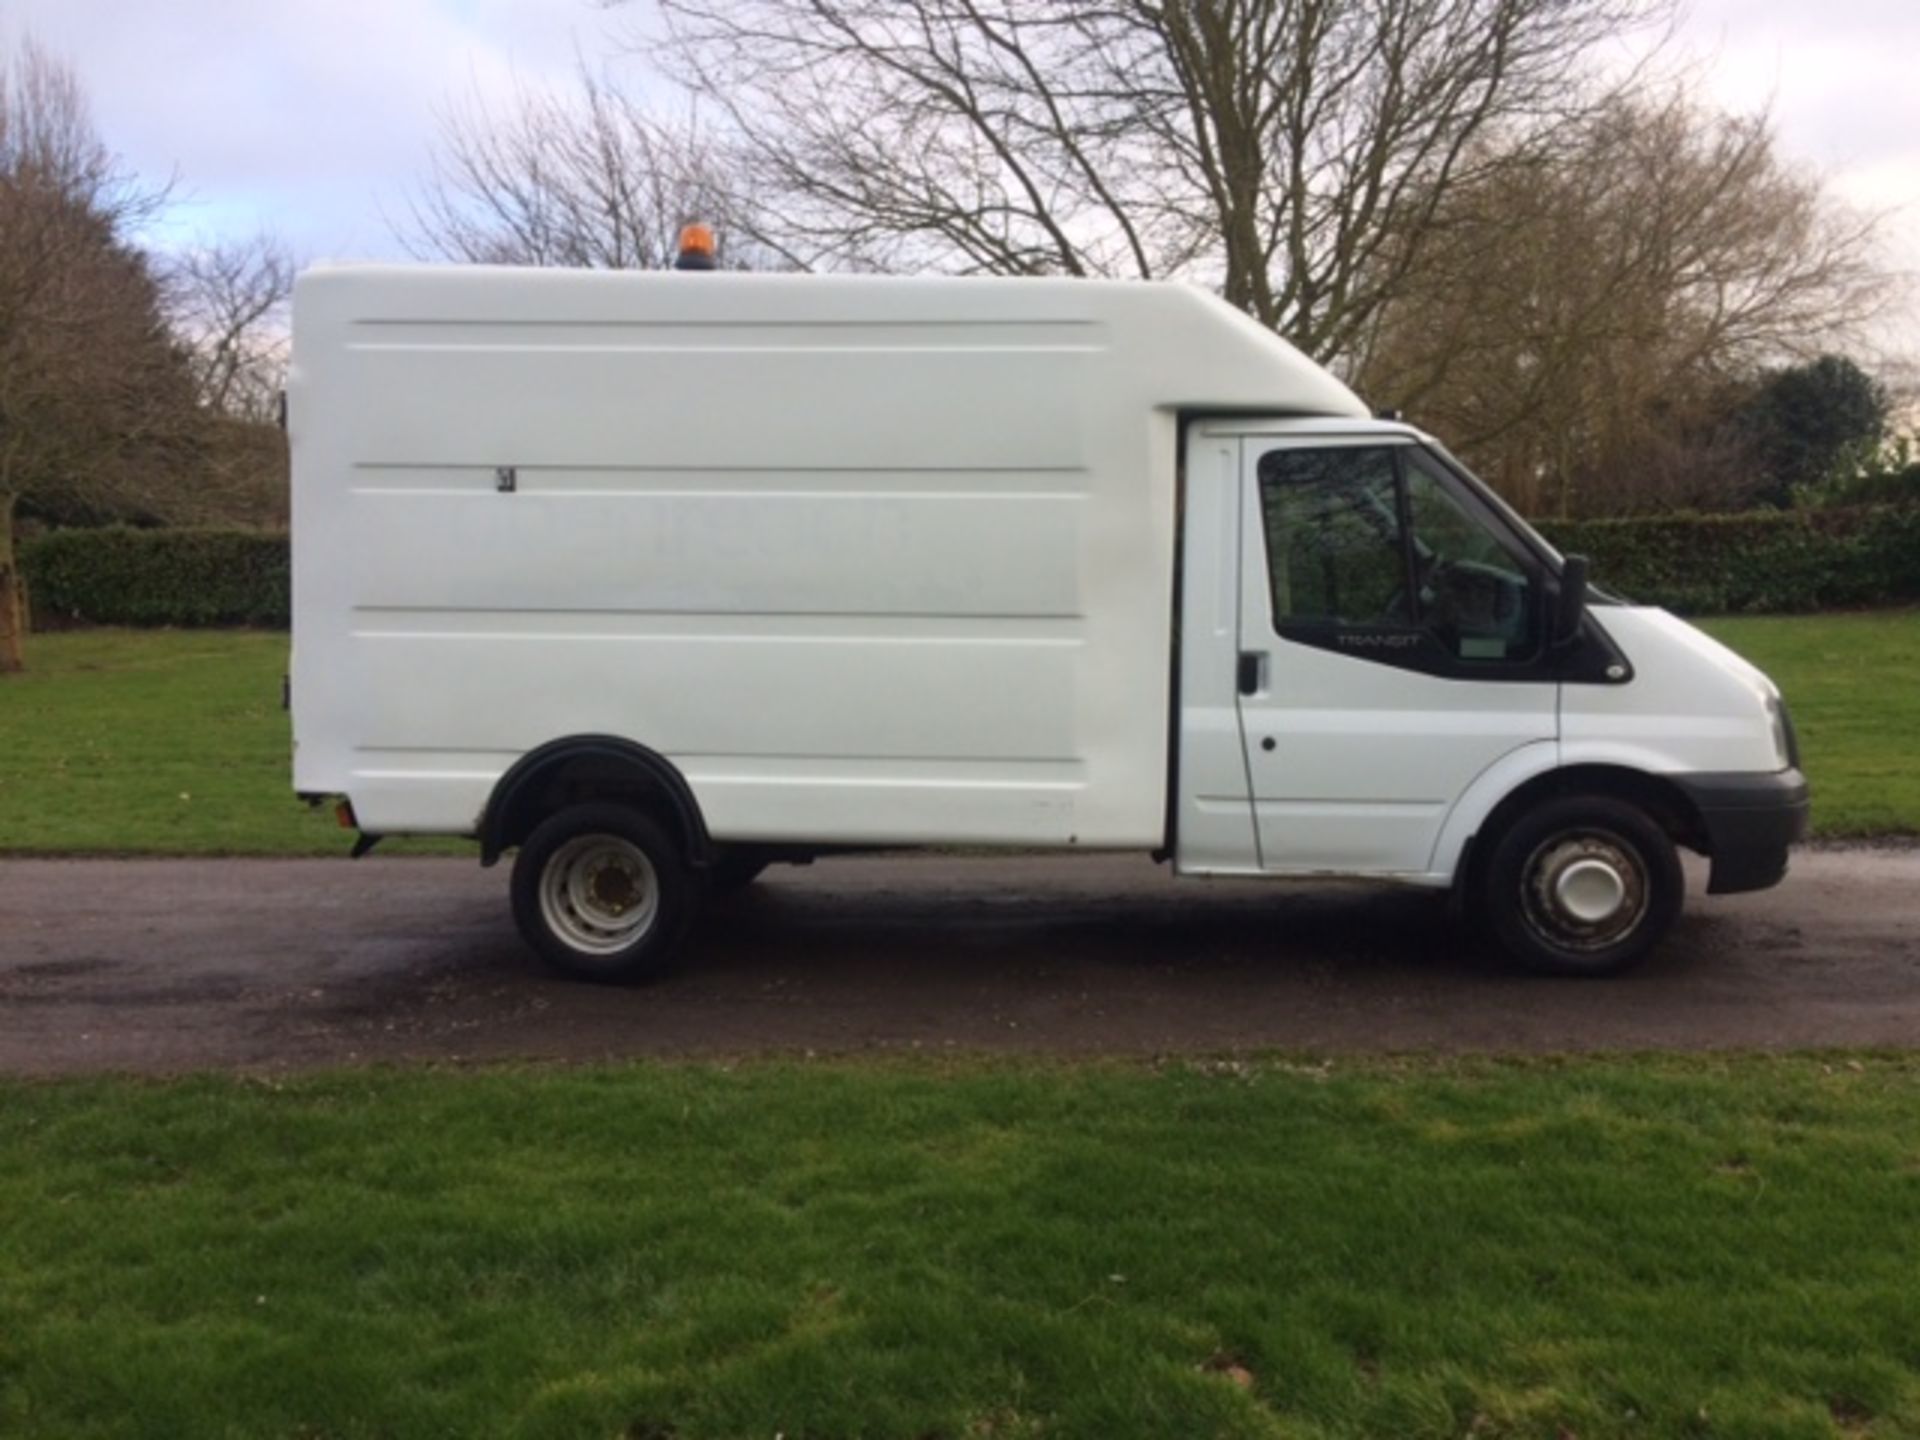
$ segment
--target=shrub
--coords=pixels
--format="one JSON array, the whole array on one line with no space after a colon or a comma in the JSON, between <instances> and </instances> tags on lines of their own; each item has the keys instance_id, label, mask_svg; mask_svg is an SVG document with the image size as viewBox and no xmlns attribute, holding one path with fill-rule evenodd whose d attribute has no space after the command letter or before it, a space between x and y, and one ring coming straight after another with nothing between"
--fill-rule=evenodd
<instances>
[{"instance_id":1,"label":"shrub","mask_svg":"<svg viewBox=\"0 0 1920 1440\"><path fill-rule=\"evenodd\" d=\"M63 620L95 624L195 627L244 625L286 627L290 619L290 555L286 534L236 530L137 529L59 529L22 544L20 558L35 616L41 623Z\"/></svg>"},{"instance_id":2,"label":"shrub","mask_svg":"<svg viewBox=\"0 0 1920 1440\"><path fill-rule=\"evenodd\" d=\"M1539 522L1539 529L1563 552L1589 555L1595 582L1633 600L1689 613L1789 612L1920 601L1920 506L1895 505L1607 520ZM58 530L22 544L21 559L37 620L145 626L289 625L290 569L287 535L279 532L143 529Z\"/></svg>"},{"instance_id":3,"label":"shrub","mask_svg":"<svg viewBox=\"0 0 1920 1440\"><path fill-rule=\"evenodd\" d=\"M1920 504L1920 460L1899 467L1876 469L1838 481L1824 494L1815 498L1818 504L1838 506Z\"/></svg>"},{"instance_id":4,"label":"shrub","mask_svg":"<svg viewBox=\"0 0 1920 1440\"><path fill-rule=\"evenodd\" d=\"M1538 527L1561 552L1588 555L1594 581L1633 600L1689 613L1788 612L1920 600L1920 506L1863 507L1542 523Z\"/></svg>"}]
</instances>

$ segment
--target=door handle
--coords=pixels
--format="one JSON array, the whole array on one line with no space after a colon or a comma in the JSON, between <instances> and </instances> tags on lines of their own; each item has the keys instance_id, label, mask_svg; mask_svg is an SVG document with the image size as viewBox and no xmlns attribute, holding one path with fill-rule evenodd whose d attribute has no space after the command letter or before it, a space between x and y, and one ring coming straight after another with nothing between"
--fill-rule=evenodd
<instances>
[{"instance_id":1,"label":"door handle","mask_svg":"<svg viewBox=\"0 0 1920 1440\"><path fill-rule=\"evenodd\" d=\"M1237 685L1240 696L1256 695L1262 687L1265 653L1241 651L1238 658Z\"/></svg>"}]
</instances>

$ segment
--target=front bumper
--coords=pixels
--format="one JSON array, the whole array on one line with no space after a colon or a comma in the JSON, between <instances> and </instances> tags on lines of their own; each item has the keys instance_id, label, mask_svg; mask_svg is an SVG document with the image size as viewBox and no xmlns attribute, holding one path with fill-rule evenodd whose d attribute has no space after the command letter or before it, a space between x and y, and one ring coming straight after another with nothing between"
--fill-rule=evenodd
<instances>
[{"instance_id":1,"label":"front bumper","mask_svg":"<svg viewBox=\"0 0 1920 1440\"><path fill-rule=\"evenodd\" d=\"M1711 866L1707 893L1722 894L1759 890L1778 884L1787 872L1789 847L1805 837L1810 809L1808 784L1798 767L1774 773L1702 773L1670 776L1692 801L1703 822Z\"/></svg>"}]
</instances>

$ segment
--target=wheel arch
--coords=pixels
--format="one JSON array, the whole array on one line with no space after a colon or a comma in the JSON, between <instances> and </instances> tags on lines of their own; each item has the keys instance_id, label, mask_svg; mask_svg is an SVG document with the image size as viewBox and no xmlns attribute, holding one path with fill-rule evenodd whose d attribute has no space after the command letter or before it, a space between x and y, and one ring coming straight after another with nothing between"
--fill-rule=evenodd
<instances>
[{"instance_id":1,"label":"wheel arch","mask_svg":"<svg viewBox=\"0 0 1920 1440\"><path fill-rule=\"evenodd\" d=\"M660 818L681 841L688 863L698 868L711 864L715 851L696 797L681 772L665 757L638 742L614 736L584 735L553 740L525 754L501 776L490 794L478 826L482 865L493 865L505 851L521 844L541 821L568 805L593 801L626 802Z\"/></svg>"},{"instance_id":2,"label":"wheel arch","mask_svg":"<svg viewBox=\"0 0 1920 1440\"><path fill-rule=\"evenodd\" d=\"M1450 815L1436 850L1434 870L1451 874L1456 884L1468 877L1477 854L1484 853L1483 838L1497 833L1516 815L1550 797L1577 794L1603 795L1627 801L1646 812L1676 844L1701 854L1709 853L1709 833L1696 803L1672 778L1619 757L1583 757L1566 763L1544 764L1534 763L1503 774L1500 765L1481 777Z\"/></svg>"}]
</instances>

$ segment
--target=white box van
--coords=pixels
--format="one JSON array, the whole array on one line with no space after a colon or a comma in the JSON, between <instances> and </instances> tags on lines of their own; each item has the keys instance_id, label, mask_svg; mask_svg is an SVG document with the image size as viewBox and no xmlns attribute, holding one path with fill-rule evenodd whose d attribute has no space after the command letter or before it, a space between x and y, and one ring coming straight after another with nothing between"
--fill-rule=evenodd
<instances>
[{"instance_id":1,"label":"white box van","mask_svg":"<svg viewBox=\"0 0 1920 1440\"><path fill-rule=\"evenodd\" d=\"M1515 958L1551 971L1606 972L1639 958L1675 919L1684 890L1675 845L1707 854L1713 892L1774 885L1806 821L1807 793L1778 691L1759 671L1675 617L1606 596L1417 428L1375 419L1339 381L1226 304L1184 285L1056 280L921 279L377 266L310 270L296 288L292 377L295 790L345 798L361 834L474 836L484 864L514 850L513 906L525 938L553 963L590 978L629 978L659 969L707 898L775 862L858 848L951 845L1155 851L1183 875L1362 876L1457 890Z\"/></svg>"}]
</instances>

